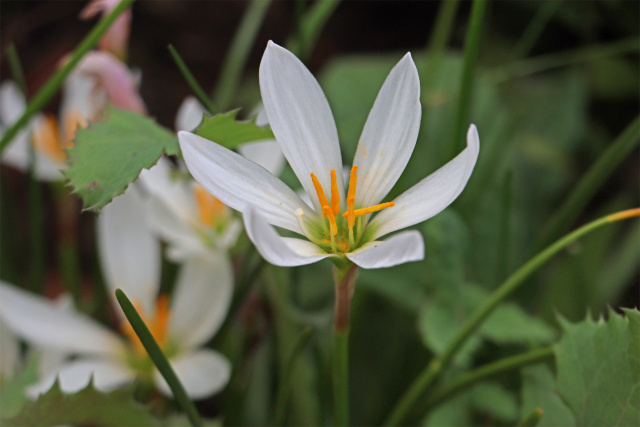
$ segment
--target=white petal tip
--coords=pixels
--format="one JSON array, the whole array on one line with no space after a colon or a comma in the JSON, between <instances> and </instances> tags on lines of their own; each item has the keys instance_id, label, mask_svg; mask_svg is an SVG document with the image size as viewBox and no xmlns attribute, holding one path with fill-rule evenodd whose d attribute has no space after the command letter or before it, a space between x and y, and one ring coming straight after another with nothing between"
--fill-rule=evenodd
<instances>
[{"instance_id":1,"label":"white petal tip","mask_svg":"<svg viewBox=\"0 0 640 427\"><path fill-rule=\"evenodd\" d=\"M472 147L478 147L479 145L479 135L476 126L472 123L469 127L467 134L467 146Z\"/></svg>"}]
</instances>

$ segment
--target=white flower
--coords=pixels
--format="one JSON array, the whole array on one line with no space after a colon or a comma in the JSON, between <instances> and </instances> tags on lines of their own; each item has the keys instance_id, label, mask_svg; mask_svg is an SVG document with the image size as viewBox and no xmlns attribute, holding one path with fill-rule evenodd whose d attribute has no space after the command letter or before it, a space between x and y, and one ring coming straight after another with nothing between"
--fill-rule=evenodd
<instances>
[{"instance_id":1,"label":"white flower","mask_svg":"<svg viewBox=\"0 0 640 427\"><path fill-rule=\"evenodd\" d=\"M467 147L454 159L389 203L380 203L392 188L406 166L416 142L421 115L418 74L410 54L405 55L389 74L372 108L358 144L347 192L341 175L342 163L336 127L327 101L318 83L308 70L291 52L269 41L260 68L260 84L262 97L271 126L284 154L313 203L312 208L280 180L258 165L210 141L188 132L179 132L179 140L186 163L193 177L216 197L229 206L244 213L245 226L249 236L265 259L275 265L290 266L307 264L329 257L336 262L344 261L344 257L363 268L379 268L422 259L424 255L423 240L418 231L401 232L381 242L377 238L423 221L437 214L455 200L466 185L477 159L479 148L479 139L475 126L471 125L467 135ZM280 236L270 224L304 235L308 240ZM381 210L376 216L370 220L371 214Z\"/></svg>"},{"instance_id":2,"label":"white flower","mask_svg":"<svg viewBox=\"0 0 640 427\"><path fill-rule=\"evenodd\" d=\"M234 245L242 229L241 221L233 215L231 210L192 179L185 179L187 174L180 176L180 167L173 171L170 161L162 157L156 166L142 172L140 178L149 194L146 204L150 225L169 245L167 254L173 261L183 261L195 256L201 256L209 252L224 252ZM240 154L261 165L274 174L278 175L283 166L284 158L276 140L265 140L244 144L239 147ZM175 125L177 130L193 130L199 125L206 110L199 101L193 97L187 97L183 102L178 111ZM263 109L257 115L256 123L260 126L266 125L266 115Z\"/></svg>"},{"instance_id":3,"label":"white flower","mask_svg":"<svg viewBox=\"0 0 640 427\"><path fill-rule=\"evenodd\" d=\"M131 188L104 209L98 222L99 248L107 283L110 289L121 288L134 303L165 353L190 397L203 398L221 389L228 381L230 374L230 363L216 351L200 348L217 331L226 316L232 293L232 270L225 258L194 258L182 267L172 299L159 294L159 247L145 226L143 211L135 189ZM121 329L127 340L98 323L86 315L72 310L60 311L50 301L0 283L0 317L18 335L30 343L75 354L76 358L63 364L55 373L41 380L31 391L46 391L58 375L63 391L73 392L85 387L92 375L97 389L109 390L131 381L137 376L154 382L160 391L171 396L169 388L155 368L122 314L120 308L115 307L122 320Z\"/></svg>"}]
</instances>

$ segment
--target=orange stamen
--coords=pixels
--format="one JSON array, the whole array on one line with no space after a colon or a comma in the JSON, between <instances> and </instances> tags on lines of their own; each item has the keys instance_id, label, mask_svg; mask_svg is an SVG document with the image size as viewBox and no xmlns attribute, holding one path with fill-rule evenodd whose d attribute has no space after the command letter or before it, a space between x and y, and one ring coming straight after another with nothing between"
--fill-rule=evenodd
<instances>
[{"instance_id":1,"label":"orange stamen","mask_svg":"<svg viewBox=\"0 0 640 427\"><path fill-rule=\"evenodd\" d=\"M32 140L34 147L55 161L62 162L66 160L66 152L64 151L62 142L60 139L60 134L58 124L54 116L48 113L43 119L41 123L34 131L32 135Z\"/></svg>"},{"instance_id":2,"label":"orange stamen","mask_svg":"<svg viewBox=\"0 0 640 427\"><path fill-rule=\"evenodd\" d=\"M346 202L348 209L346 217L348 220L348 227L353 228L355 221L355 217L354 213L355 209L354 207L356 190L357 180L357 165L354 165L351 170L350 174L349 187Z\"/></svg>"},{"instance_id":3,"label":"orange stamen","mask_svg":"<svg viewBox=\"0 0 640 427\"><path fill-rule=\"evenodd\" d=\"M218 219L224 214L226 207L221 201L209 193L200 185L196 185L194 190L199 213L200 219L204 224L210 227L215 225L217 219Z\"/></svg>"},{"instance_id":4,"label":"orange stamen","mask_svg":"<svg viewBox=\"0 0 640 427\"><path fill-rule=\"evenodd\" d=\"M359 217L368 214L378 211L379 211L385 208L394 206L396 204L393 202L386 202L388 203L384 203L365 208L355 210L353 213L355 217ZM348 217L349 213L350 212L345 212L342 217Z\"/></svg>"},{"instance_id":5,"label":"orange stamen","mask_svg":"<svg viewBox=\"0 0 640 427\"><path fill-rule=\"evenodd\" d=\"M143 307L139 301L134 301L134 306L160 347L164 347L168 340L168 326L170 318L170 312L169 308L170 302L168 295L160 295L157 299L153 318L149 318L144 311ZM135 351L144 354L146 351L132 327L126 319L121 324L121 331L128 339L133 346Z\"/></svg>"},{"instance_id":6,"label":"orange stamen","mask_svg":"<svg viewBox=\"0 0 640 427\"><path fill-rule=\"evenodd\" d=\"M63 123L65 132L65 136L66 140L61 142L64 148L69 148L73 146L73 139L77 130L79 127L84 128L88 125L88 121L86 119L83 114L78 111L70 111L65 114Z\"/></svg>"},{"instance_id":7,"label":"orange stamen","mask_svg":"<svg viewBox=\"0 0 640 427\"><path fill-rule=\"evenodd\" d=\"M325 195L321 185L318 180L314 173L311 173L311 178L317 194L320 203L322 208L323 214L329 219L330 227L330 234L333 236L337 234L337 227L334 214L332 209Z\"/></svg>"},{"instance_id":8,"label":"orange stamen","mask_svg":"<svg viewBox=\"0 0 640 427\"><path fill-rule=\"evenodd\" d=\"M340 208L340 197L337 182L336 174L335 170L331 170L331 207L334 215L338 215Z\"/></svg>"}]
</instances>

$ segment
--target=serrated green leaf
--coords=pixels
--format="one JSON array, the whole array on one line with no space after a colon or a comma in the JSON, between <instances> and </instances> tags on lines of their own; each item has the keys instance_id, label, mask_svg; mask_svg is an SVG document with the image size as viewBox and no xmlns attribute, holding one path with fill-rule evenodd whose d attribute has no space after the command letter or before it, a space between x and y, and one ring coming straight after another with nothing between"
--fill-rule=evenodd
<instances>
[{"instance_id":1,"label":"serrated green leaf","mask_svg":"<svg viewBox=\"0 0 640 427\"><path fill-rule=\"evenodd\" d=\"M149 409L133 400L133 388L129 387L118 389L111 392L105 393L96 390L91 383L77 393L69 394L62 393L57 380L50 390L38 397L38 399L25 405L17 416L4 420L6 426L41 426L74 425L111 426L117 427L125 425L153 426L158 425L158 421L152 416Z\"/></svg>"},{"instance_id":2,"label":"serrated green leaf","mask_svg":"<svg viewBox=\"0 0 640 427\"><path fill-rule=\"evenodd\" d=\"M608 321L601 320L595 321L589 317L581 323L571 324L562 320L563 337L554 347L557 364L557 390L574 415L577 425L586 426L625 425L637 425L640 418L640 313L636 310L626 310L624 317L610 310Z\"/></svg>"},{"instance_id":3,"label":"serrated green leaf","mask_svg":"<svg viewBox=\"0 0 640 427\"><path fill-rule=\"evenodd\" d=\"M551 371L548 366L542 364L522 369L522 403L521 416L524 418L537 408L540 408L543 412L543 416L539 425L551 427L563 427L575 425L575 420L572 413L555 390L555 379Z\"/></svg>"},{"instance_id":4,"label":"serrated green leaf","mask_svg":"<svg viewBox=\"0 0 640 427\"><path fill-rule=\"evenodd\" d=\"M73 147L68 150L70 168L64 171L75 191L83 200L85 210L97 211L108 203L115 197L123 193L129 184L135 180L143 169L152 167L163 153L172 154L178 153L179 147L176 136L157 124L150 118L131 112L111 107L107 111L105 119L91 124L85 129L79 129L76 134Z\"/></svg>"},{"instance_id":5,"label":"serrated green leaf","mask_svg":"<svg viewBox=\"0 0 640 427\"><path fill-rule=\"evenodd\" d=\"M9 418L14 416L19 413L23 405L29 401L25 393L27 387L36 382L39 378L38 367L39 362L38 357L34 357L29 361L27 365L23 370L16 372L12 378L2 378L2 382L0 382L0 418Z\"/></svg>"},{"instance_id":6,"label":"serrated green leaf","mask_svg":"<svg viewBox=\"0 0 640 427\"><path fill-rule=\"evenodd\" d=\"M201 123L198 127L195 132L198 135L230 149L234 149L240 145L245 143L262 140L275 139L273 133L269 127L260 127L255 124L256 117L246 121L237 121L236 117L239 111L237 109L226 113L222 113L209 117L205 115Z\"/></svg>"}]
</instances>

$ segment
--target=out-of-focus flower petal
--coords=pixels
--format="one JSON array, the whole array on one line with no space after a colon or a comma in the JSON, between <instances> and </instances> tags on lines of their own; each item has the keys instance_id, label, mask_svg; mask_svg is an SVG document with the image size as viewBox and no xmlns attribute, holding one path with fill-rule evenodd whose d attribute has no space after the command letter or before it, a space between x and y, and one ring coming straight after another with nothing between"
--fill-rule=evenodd
<instances>
[{"instance_id":1,"label":"out-of-focus flower petal","mask_svg":"<svg viewBox=\"0 0 640 427\"><path fill-rule=\"evenodd\" d=\"M475 166L479 151L479 139L476 127L471 125L467 134L467 147L453 159L436 171L406 191L394 200L395 206L385 209L374 218L368 226L375 229L372 240L397 230L422 222L434 216L446 208L457 198L464 188Z\"/></svg>"},{"instance_id":2,"label":"out-of-focus flower petal","mask_svg":"<svg viewBox=\"0 0 640 427\"><path fill-rule=\"evenodd\" d=\"M285 160L279 145L277 141L273 140L265 140L261 141L257 141L244 144L238 147L239 153L248 159L260 165L276 176L278 176L282 170Z\"/></svg>"},{"instance_id":3,"label":"out-of-focus flower petal","mask_svg":"<svg viewBox=\"0 0 640 427\"><path fill-rule=\"evenodd\" d=\"M376 241L368 242L358 249L346 255L349 259L360 267L370 269L390 267L408 262L417 261L424 259L424 243L422 235L418 231L412 230L399 233L383 241Z\"/></svg>"},{"instance_id":4,"label":"out-of-focus flower petal","mask_svg":"<svg viewBox=\"0 0 640 427\"><path fill-rule=\"evenodd\" d=\"M310 173L314 173L326 192L331 188L330 170L341 171L342 162L336 126L327 100L317 81L310 72L294 54L270 41L264 53L260 67L259 76L262 97L269 122L285 156L308 194L312 195L316 194ZM342 174L337 174L337 185L340 190L344 189ZM317 212L321 212L321 207L316 197L312 197ZM345 197L342 193L340 199L344 202Z\"/></svg>"},{"instance_id":5,"label":"out-of-focus flower petal","mask_svg":"<svg viewBox=\"0 0 640 427\"><path fill-rule=\"evenodd\" d=\"M188 395L193 399L201 399L211 395L221 390L228 383L231 372L231 365L225 358L218 353L214 351L206 349L202 349L192 353L186 353L171 359L170 362L178 378L184 387ZM172 396L171 390L166 382L159 372L155 370L154 377L156 385L161 392L168 396Z\"/></svg>"},{"instance_id":6,"label":"out-of-focus flower petal","mask_svg":"<svg viewBox=\"0 0 640 427\"><path fill-rule=\"evenodd\" d=\"M130 33L131 21L132 14L130 8L122 13L110 27L99 42L99 49L110 52L121 60L125 59L127 55L127 45ZM81 11L80 18L84 20L90 19L100 14L104 16L108 15L120 2L120 0L93 0Z\"/></svg>"},{"instance_id":7,"label":"out-of-focus flower petal","mask_svg":"<svg viewBox=\"0 0 640 427\"><path fill-rule=\"evenodd\" d=\"M185 98L178 110L176 117L175 126L176 131L193 131L201 122L204 114L207 112L205 107L193 96Z\"/></svg>"},{"instance_id":8,"label":"out-of-focus flower petal","mask_svg":"<svg viewBox=\"0 0 640 427\"><path fill-rule=\"evenodd\" d=\"M0 318L0 377L5 378L12 377L18 367L20 347L17 338L14 334L4 323Z\"/></svg>"}]
</instances>

